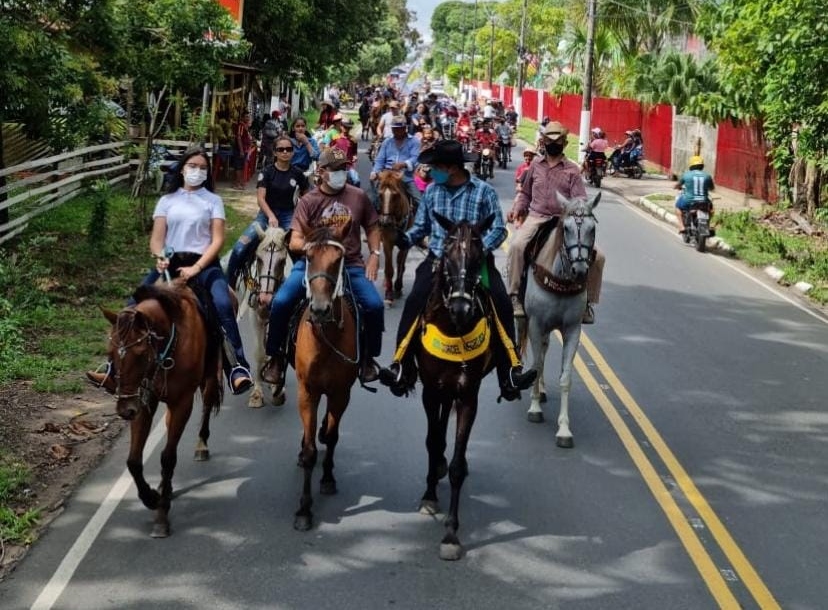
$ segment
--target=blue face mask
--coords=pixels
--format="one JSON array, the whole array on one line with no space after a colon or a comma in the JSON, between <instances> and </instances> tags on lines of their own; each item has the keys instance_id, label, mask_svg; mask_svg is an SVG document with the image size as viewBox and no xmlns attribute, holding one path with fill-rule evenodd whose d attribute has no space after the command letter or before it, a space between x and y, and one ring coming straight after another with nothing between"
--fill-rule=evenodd
<instances>
[{"instance_id":1,"label":"blue face mask","mask_svg":"<svg viewBox=\"0 0 828 610\"><path fill-rule=\"evenodd\" d=\"M448 181L450 176L448 171L438 169L432 166L430 174L435 184L444 184Z\"/></svg>"}]
</instances>

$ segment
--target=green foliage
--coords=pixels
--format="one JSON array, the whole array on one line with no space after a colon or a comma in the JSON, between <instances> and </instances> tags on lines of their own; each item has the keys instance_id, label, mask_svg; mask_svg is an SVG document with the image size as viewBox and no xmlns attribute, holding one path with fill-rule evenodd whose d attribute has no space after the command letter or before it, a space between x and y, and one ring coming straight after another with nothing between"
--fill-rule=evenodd
<instances>
[{"instance_id":1,"label":"green foliage","mask_svg":"<svg viewBox=\"0 0 828 610\"><path fill-rule=\"evenodd\" d=\"M692 111L698 108L699 96L714 94L718 88L715 63L709 59L701 63L689 54L671 51L666 53L641 55L636 62L634 88L638 93L638 99L649 104L664 103L674 105L678 114L685 114L690 112L702 119L714 118Z\"/></svg>"},{"instance_id":2,"label":"green foliage","mask_svg":"<svg viewBox=\"0 0 828 610\"><path fill-rule=\"evenodd\" d=\"M27 481L29 474L25 464L0 453L0 540L21 544L25 544L31 542L30 532L39 517L39 511L30 510L20 514L11 508L11 504L24 487Z\"/></svg>"},{"instance_id":3,"label":"green foliage","mask_svg":"<svg viewBox=\"0 0 828 610\"><path fill-rule=\"evenodd\" d=\"M92 209L87 230L87 241L92 246L99 246L104 242L106 234L108 200L111 193L111 191L108 181L103 178L94 182L90 189L90 197Z\"/></svg>"},{"instance_id":4,"label":"green foliage","mask_svg":"<svg viewBox=\"0 0 828 610\"><path fill-rule=\"evenodd\" d=\"M10 374L13 364L22 353L24 343L19 321L14 314L12 305L7 299L0 297L0 384L6 382L11 378ZM2 481L0 481L0 493L2 493ZM0 262L0 272L3 266Z\"/></svg>"}]
</instances>

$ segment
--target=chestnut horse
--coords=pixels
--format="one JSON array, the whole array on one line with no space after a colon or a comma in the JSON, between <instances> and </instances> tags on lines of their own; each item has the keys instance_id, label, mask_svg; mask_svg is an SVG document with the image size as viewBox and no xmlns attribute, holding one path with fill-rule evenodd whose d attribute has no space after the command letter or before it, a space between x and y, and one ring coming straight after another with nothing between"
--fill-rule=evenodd
<instances>
[{"instance_id":1,"label":"chestnut horse","mask_svg":"<svg viewBox=\"0 0 828 610\"><path fill-rule=\"evenodd\" d=\"M221 336L209 331L193 293L182 281L177 280L170 286L140 286L135 293L136 304L127 307L117 313L104 309L104 314L113 326L108 347L109 357L115 371L117 414L130 422L130 447L126 465L136 484L139 497L145 506L156 513L151 537L161 538L170 535L169 513L172 496L172 479L177 460L177 447L193 408L195 392L200 388L202 395L202 416L195 456L196 460L209 460L207 444L211 411L217 412L222 401L221 358ZM159 402L166 402L167 442L161 454L161 481L157 490L151 488L143 476L143 452Z\"/></svg>"},{"instance_id":2,"label":"chestnut horse","mask_svg":"<svg viewBox=\"0 0 828 610\"><path fill-rule=\"evenodd\" d=\"M457 533L459 526L459 500L461 488L468 471L466 451L478 406L478 396L482 379L494 368L492 349L487 343L491 333L486 318L490 309L487 295L480 290L482 268L486 261L482 237L493 221L494 215L477 224L462 222L456 225L436 212L434 217L448 233L444 251L434 276L434 284L423 318L427 335L431 325L444 337L464 338L458 357L439 357L425 347L433 341L418 341L416 354L423 390L422 399L428 423L426 443L429 459L426 490L421 500L420 513L433 515L440 512L437 495L437 483L448 472L451 489L450 507L445 520L446 532L440 546L440 559L459 560L463 552ZM447 430L452 408L457 416L453 457L448 467L445 457ZM473 352L464 351L470 344L474 344Z\"/></svg>"},{"instance_id":3,"label":"chestnut horse","mask_svg":"<svg viewBox=\"0 0 828 610\"><path fill-rule=\"evenodd\" d=\"M396 279L393 254L399 231L404 231L411 227L414 219L409 198L402 180L404 173L397 171L385 170L379 173L377 186L376 186L380 204L379 215L379 224L383 246L385 266L384 299L389 306L402 295L402 286L408 249L398 249L396 259Z\"/></svg>"},{"instance_id":4,"label":"chestnut horse","mask_svg":"<svg viewBox=\"0 0 828 610\"><path fill-rule=\"evenodd\" d=\"M323 475L320 482L320 494L335 494L337 490L333 474L335 449L339 438L339 425L349 403L351 389L357 378L359 361L357 320L344 294L344 285L347 279L345 267L345 250L340 237L348 231L334 233L329 227L322 227L313 231L305 240L306 270L305 280L308 304L300 319L296 336L294 365L297 379L297 400L303 431L299 463L304 469L304 483L299 508L295 515L294 528L304 532L312 527L312 502L311 483L312 473L317 460L316 431L319 404L322 396L326 396L326 412L318 431L318 441L327 447L323 463Z\"/></svg>"},{"instance_id":5,"label":"chestnut horse","mask_svg":"<svg viewBox=\"0 0 828 610\"><path fill-rule=\"evenodd\" d=\"M238 288L239 296L242 301L237 320L241 320L249 310L254 342L254 360L261 363L264 358L264 340L266 335L270 309L270 300L284 280L288 258L286 239L286 231L280 227L269 227L263 231L256 223L256 231L260 240L251 264L243 266ZM255 371L255 384L248 401L248 407L259 408L264 405L264 395L259 367ZM271 396L272 404L277 406L285 403L284 388L277 394L274 387Z\"/></svg>"}]
</instances>

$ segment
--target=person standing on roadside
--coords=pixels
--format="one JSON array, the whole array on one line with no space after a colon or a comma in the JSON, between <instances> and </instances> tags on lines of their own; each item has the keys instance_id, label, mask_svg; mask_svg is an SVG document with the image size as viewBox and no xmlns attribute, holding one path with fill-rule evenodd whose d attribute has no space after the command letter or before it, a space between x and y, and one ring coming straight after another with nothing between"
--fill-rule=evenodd
<instances>
[{"instance_id":1,"label":"person standing on roadside","mask_svg":"<svg viewBox=\"0 0 828 610\"><path fill-rule=\"evenodd\" d=\"M245 190L245 171L253 140L250 131L250 127L252 123L252 118L249 112L244 111L234 128L234 135L232 159L232 167L234 171L234 188L238 190Z\"/></svg>"}]
</instances>

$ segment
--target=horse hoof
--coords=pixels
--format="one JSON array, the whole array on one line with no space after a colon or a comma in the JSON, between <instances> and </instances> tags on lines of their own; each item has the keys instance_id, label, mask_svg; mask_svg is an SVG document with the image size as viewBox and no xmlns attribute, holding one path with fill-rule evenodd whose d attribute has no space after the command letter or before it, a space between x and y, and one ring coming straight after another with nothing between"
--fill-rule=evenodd
<instances>
[{"instance_id":1,"label":"horse hoof","mask_svg":"<svg viewBox=\"0 0 828 610\"><path fill-rule=\"evenodd\" d=\"M209 449L197 449L194 453L194 461L209 461L210 457Z\"/></svg>"},{"instance_id":2,"label":"horse hoof","mask_svg":"<svg viewBox=\"0 0 828 610\"><path fill-rule=\"evenodd\" d=\"M337 494L337 487L335 481L320 481L320 494L327 495L333 495Z\"/></svg>"},{"instance_id":3,"label":"horse hoof","mask_svg":"<svg viewBox=\"0 0 828 610\"><path fill-rule=\"evenodd\" d=\"M248 403L248 407L251 408L261 408L264 406L264 402L261 397L259 397L255 399L251 398Z\"/></svg>"},{"instance_id":4,"label":"horse hoof","mask_svg":"<svg viewBox=\"0 0 828 610\"><path fill-rule=\"evenodd\" d=\"M394 300L392 299L385 299L384 302L385 307L388 308L394 307L393 306L394 304Z\"/></svg>"},{"instance_id":5,"label":"horse hoof","mask_svg":"<svg viewBox=\"0 0 828 610\"><path fill-rule=\"evenodd\" d=\"M556 445L561 448L574 448L574 441L572 437L562 437L558 436L556 439Z\"/></svg>"},{"instance_id":6,"label":"horse hoof","mask_svg":"<svg viewBox=\"0 0 828 610\"><path fill-rule=\"evenodd\" d=\"M164 538L169 537L170 533L170 529L168 524L159 524L155 523L150 535L153 538Z\"/></svg>"},{"instance_id":7,"label":"horse hoof","mask_svg":"<svg viewBox=\"0 0 828 610\"><path fill-rule=\"evenodd\" d=\"M460 544L442 543L441 542L439 554L441 560L454 561L461 559L463 555L463 549Z\"/></svg>"},{"instance_id":8,"label":"horse hoof","mask_svg":"<svg viewBox=\"0 0 828 610\"><path fill-rule=\"evenodd\" d=\"M547 396L545 392L542 392L540 393L539 402L543 404L547 402Z\"/></svg>"},{"instance_id":9,"label":"horse hoof","mask_svg":"<svg viewBox=\"0 0 828 610\"><path fill-rule=\"evenodd\" d=\"M440 510L439 503L435 501L423 500L420 505L419 509L419 513L423 515L430 516L434 516L439 514Z\"/></svg>"},{"instance_id":10,"label":"horse hoof","mask_svg":"<svg viewBox=\"0 0 828 610\"><path fill-rule=\"evenodd\" d=\"M285 404L286 398L284 390L282 388L278 393L273 395L272 402L274 406L281 406Z\"/></svg>"},{"instance_id":11,"label":"horse hoof","mask_svg":"<svg viewBox=\"0 0 828 610\"><path fill-rule=\"evenodd\" d=\"M534 423L544 423L544 417L543 412L539 411L528 411L527 414L527 418L529 422Z\"/></svg>"},{"instance_id":12,"label":"horse hoof","mask_svg":"<svg viewBox=\"0 0 828 610\"><path fill-rule=\"evenodd\" d=\"M293 526L295 530L300 531L309 531L312 526L312 518L309 516L304 515L300 516L296 516L294 522Z\"/></svg>"}]
</instances>

